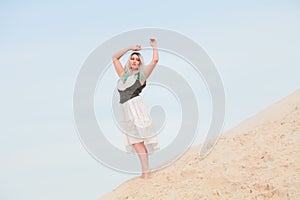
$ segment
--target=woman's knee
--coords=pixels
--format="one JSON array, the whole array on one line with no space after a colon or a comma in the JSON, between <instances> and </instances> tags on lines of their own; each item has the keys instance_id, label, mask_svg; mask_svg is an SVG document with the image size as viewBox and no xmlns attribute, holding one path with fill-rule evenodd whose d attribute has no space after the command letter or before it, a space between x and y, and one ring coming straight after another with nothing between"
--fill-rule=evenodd
<instances>
[{"instance_id":1,"label":"woman's knee","mask_svg":"<svg viewBox=\"0 0 300 200\"><path fill-rule=\"evenodd\" d=\"M136 151L141 152L146 152L146 150L145 146L143 142L139 143L137 143L133 144L133 148L134 147Z\"/></svg>"}]
</instances>

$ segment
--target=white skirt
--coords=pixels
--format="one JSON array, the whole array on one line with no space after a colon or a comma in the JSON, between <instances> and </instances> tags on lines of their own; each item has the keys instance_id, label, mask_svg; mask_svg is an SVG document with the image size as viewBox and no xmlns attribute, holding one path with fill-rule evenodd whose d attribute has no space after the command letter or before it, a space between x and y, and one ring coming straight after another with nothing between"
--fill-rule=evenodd
<instances>
[{"instance_id":1,"label":"white skirt","mask_svg":"<svg viewBox=\"0 0 300 200\"><path fill-rule=\"evenodd\" d=\"M140 96L136 96L122 104L119 104L119 117L120 115L119 121L120 127L122 132L124 136L124 141L127 152L131 153L135 153L135 151L132 144L143 142L147 149L148 153L152 153L160 149L157 137L152 125L152 120L150 114L147 109L144 103L142 98Z\"/></svg>"}]
</instances>

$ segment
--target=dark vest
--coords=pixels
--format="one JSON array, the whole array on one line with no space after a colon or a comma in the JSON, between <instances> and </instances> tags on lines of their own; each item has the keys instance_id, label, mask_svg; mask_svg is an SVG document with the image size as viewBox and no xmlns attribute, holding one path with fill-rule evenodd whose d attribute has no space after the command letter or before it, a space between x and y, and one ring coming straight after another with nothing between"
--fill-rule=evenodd
<instances>
[{"instance_id":1,"label":"dark vest","mask_svg":"<svg viewBox=\"0 0 300 200\"><path fill-rule=\"evenodd\" d=\"M118 91L120 95L120 103L122 104L131 99L137 96L141 93L143 89L146 85L146 80L142 86L139 79L139 77L138 77L134 84L124 90L119 90L118 88Z\"/></svg>"}]
</instances>

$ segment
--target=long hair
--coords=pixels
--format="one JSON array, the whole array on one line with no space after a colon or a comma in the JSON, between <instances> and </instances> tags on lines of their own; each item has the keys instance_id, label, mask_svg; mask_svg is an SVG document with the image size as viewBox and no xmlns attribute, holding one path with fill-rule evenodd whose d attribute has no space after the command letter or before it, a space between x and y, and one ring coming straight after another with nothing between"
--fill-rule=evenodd
<instances>
[{"instance_id":1,"label":"long hair","mask_svg":"<svg viewBox=\"0 0 300 200\"><path fill-rule=\"evenodd\" d=\"M134 52L129 56L128 60L125 65L124 69L124 73L121 78L121 79L124 83L130 75L130 60L133 55L137 55L138 56L140 60L140 64L138 69L136 73L134 74L137 79L138 77L141 82L144 82L146 79L145 75L143 71L144 65L144 60L142 56L139 52Z\"/></svg>"}]
</instances>

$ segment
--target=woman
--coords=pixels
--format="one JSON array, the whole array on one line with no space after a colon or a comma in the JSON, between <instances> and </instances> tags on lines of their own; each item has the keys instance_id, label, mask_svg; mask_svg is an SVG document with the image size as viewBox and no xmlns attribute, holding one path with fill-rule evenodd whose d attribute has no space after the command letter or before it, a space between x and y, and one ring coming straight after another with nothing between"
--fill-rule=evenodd
<instances>
[{"instance_id":1,"label":"woman","mask_svg":"<svg viewBox=\"0 0 300 200\"><path fill-rule=\"evenodd\" d=\"M150 75L158 62L158 52L156 40L151 38L150 41L153 51L153 57L151 61L148 65L144 66L143 58L138 51L141 50L141 46L138 45L126 48L114 54L112 58L115 69L119 77L120 77L117 88L120 95L120 126L124 134L126 150L129 152L134 152L138 154L141 163L142 171L142 178L149 178L151 172L149 167L148 158L148 154L159 149L158 142L152 127L152 121L149 113L142 99L139 95L144 87L146 86L146 80ZM124 68L119 60L124 54L130 50L135 51L129 56L130 57Z\"/></svg>"}]
</instances>

